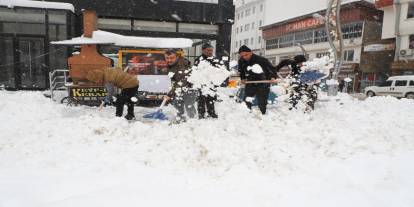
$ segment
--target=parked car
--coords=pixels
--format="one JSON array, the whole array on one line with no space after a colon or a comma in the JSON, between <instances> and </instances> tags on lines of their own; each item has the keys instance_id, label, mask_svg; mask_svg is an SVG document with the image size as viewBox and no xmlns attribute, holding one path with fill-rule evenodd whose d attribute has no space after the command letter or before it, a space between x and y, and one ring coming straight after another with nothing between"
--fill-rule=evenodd
<instances>
[{"instance_id":1,"label":"parked car","mask_svg":"<svg viewBox=\"0 0 414 207\"><path fill-rule=\"evenodd\" d=\"M365 88L365 94L367 97L378 96L392 96L400 98L404 98L414 99L414 76L395 76L388 78L384 83L379 86L373 86Z\"/></svg>"}]
</instances>

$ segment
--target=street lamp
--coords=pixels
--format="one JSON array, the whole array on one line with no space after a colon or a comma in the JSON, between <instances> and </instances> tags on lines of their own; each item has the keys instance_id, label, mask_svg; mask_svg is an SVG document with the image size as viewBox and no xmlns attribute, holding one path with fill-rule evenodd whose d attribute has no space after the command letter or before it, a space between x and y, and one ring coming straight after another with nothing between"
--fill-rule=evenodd
<instances>
[{"instance_id":1,"label":"street lamp","mask_svg":"<svg viewBox=\"0 0 414 207\"><path fill-rule=\"evenodd\" d=\"M325 25L329 43L334 55L334 68L333 73L331 79L327 81L328 89L328 96L336 96L338 91L338 86L339 84L337 78L342 66L343 58L343 47L344 49L343 37L341 29L340 18L341 0L330 0L326 12L325 21Z\"/></svg>"}]
</instances>

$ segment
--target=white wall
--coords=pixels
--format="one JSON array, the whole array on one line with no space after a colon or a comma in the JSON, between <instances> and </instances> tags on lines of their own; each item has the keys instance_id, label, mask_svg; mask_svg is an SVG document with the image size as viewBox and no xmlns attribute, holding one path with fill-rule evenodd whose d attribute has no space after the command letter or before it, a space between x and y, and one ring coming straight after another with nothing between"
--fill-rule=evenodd
<instances>
[{"instance_id":1,"label":"white wall","mask_svg":"<svg viewBox=\"0 0 414 207\"><path fill-rule=\"evenodd\" d=\"M242 0L238 0L235 5L236 6L235 13L235 21L232 27L232 39L231 48L232 60L237 58L235 54L240 46L244 44L244 40L248 38L248 42L247 46L249 47L257 53L263 48L264 44L262 37L262 31L258 29L261 21L263 26L264 21L264 17L265 7L266 0L245 0L244 5ZM246 17L245 12L248 9L250 9L250 15ZM249 29L247 32L245 29L245 25L249 25ZM264 10L260 11L260 5L263 5L263 9ZM239 32L241 27L243 27L243 32ZM253 7L255 7L255 12L253 15ZM241 12L245 13L241 18ZM252 24L254 21L254 27L252 30ZM253 45L251 40L253 37ZM260 44L258 39L261 39ZM238 33L236 32L238 28ZM239 44L241 40L241 45ZM237 16L240 15L240 18ZM236 41L238 42L236 45Z\"/></svg>"}]
</instances>

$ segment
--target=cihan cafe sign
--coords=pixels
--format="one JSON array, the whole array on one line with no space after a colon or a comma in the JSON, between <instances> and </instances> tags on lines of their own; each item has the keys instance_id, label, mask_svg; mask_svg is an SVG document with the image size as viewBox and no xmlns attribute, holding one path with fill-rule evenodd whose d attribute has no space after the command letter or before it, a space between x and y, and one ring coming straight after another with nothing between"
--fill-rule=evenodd
<instances>
[{"instance_id":1,"label":"cihan cafe sign","mask_svg":"<svg viewBox=\"0 0 414 207\"><path fill-rule=\"evenodd\" d=\"M269 29L264 29L264 36L267 37L272 37L284 34L290 33L296 31L303 30L320 26L324 24L323 20L316 18L308 18L306 19L289 23L280 26L272 27L267 28Z\"/></svg>"}]
</instances>

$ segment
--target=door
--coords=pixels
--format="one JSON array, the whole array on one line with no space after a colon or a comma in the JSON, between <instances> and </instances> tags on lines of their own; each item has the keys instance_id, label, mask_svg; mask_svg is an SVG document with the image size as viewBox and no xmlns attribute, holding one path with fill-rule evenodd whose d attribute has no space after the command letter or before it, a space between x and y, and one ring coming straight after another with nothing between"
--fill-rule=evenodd
<instances>
[{"instance_id":1,"label":"door","mask_svg":"<svg viewBox=\"0 0 414 207\"><path fill-rule=\"evenodd\" d=\"M13 37L0 37L0 87L10 88L14 88L16 87L15 83L14 68L14 41Z\"/></svg>"},{"instance_id":2,"label":"door","mask_svg":"<svg viewBox=\"0 0 414 207\"><path fill-rule=\"evenodd\" d=\"M393 92L394 96L399 97L404 97L405 93L407 90L408 81L406 80L396 80L393 88Z\"/></svg>"},{"instance_id":3,"label":"door","mask_svg":"<svg viewBox=\"0 0 414 207\"><path fill-rule=\"evenodd\" d=\"M18 88L23 89L46 89L47 74L45 61L44 48L44 38L38 37L17 37L18 47L17 54L19 61L19 67L16 75L20 80Z\"/></svg>"}]
</instances>

